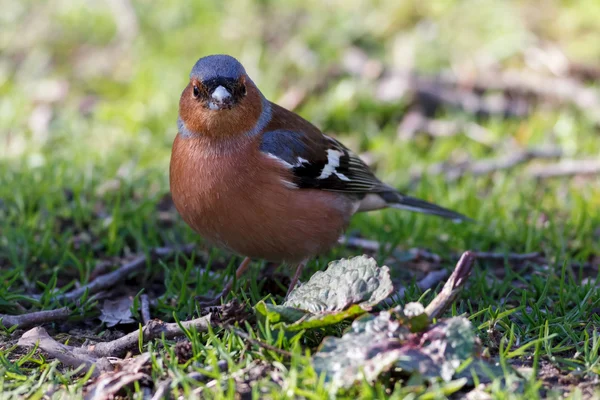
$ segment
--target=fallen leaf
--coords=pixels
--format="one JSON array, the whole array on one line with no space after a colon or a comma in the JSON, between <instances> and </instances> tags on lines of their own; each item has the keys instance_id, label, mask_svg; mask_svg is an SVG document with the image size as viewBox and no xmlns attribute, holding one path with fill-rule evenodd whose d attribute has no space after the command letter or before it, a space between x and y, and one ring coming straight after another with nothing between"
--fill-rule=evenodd
<instances>
[{"instance_id":1,"label":"fallen leaf","mask_svg":"<svg viewBox=\"0 0 600 400\"><path fill-rule=\"evenodd\" d=\"M393 291L393 286L387 266L379 267L374 259L364 255L348 259L344 259L331 262L326 271L320 271L314 274L307 283L298 285L291 293L283 305L273 305L261 301L255 307L257 311L273 323L280 323L286 330L301 330L334 324L348 318L363 314L388 297Z\"/></svg>"},{"instance_id":2,"label":"fallen leaf","mask_svg":"<svg viewBox=\"0 0 600 400\"><path fill-rule=\"evenodd\" d=\"M290 294L283 305L297 308L314 313L330 311L341 311L350 305L359 303L367 309L377 304L388 296L393 289L388 266L378 267L376 261L370 257L364 255L347 259L343 259L331 262L326 271L319 271L313 275L307 283L298 285Z\"/></svg>"},{"instance_id":3,"label":"fallen leaf","mask_svg":"<svg viewBox=\"0 0 600 400\"><path fill-rule=\"evenodd\" d=\"M99 318L102 322L106 323L107 327L112 327L119 324L127 324L136 322L131 311L131 307L133 306L133 299L130 297L122 297L114 300L105 300L101 308L101 314Z\"/></svg>"},{"instance_id":4,"label":"fallen leaf","mask_svg":"<svg viewBox=\"0 0 600 400\"><path fill-rule=\"evenodd\" d=\"M141 380L145 380L149 381L150 377L145 370L149 370L148 365L151 359L150 353L144 353L136 357L126 359L119 362L119 370L107 372L99 376L97 380L87 387L84 400L101 400L114 398L124 387Z\"/></svg>"},{"instance_id":5,"label":"fallen leaf","mask_svg":"<svg viewBox=\"0 0 600 400\"><path fill-rule=\"evenodd\" d=\"M411 342L406 345L397 366L409 374L419 372L423 377L432 379L440 377L445 381L450 381L461 364L476 355L475 350L477 340L473 332L471 324L465 317L455 317L440 322L418 337L416 342Z\"/></svg>"},{"instance_id":6,"label":"fallen leaf","mask_svg":"<svg viewBox=\"0 0 600 400\"><path fill-rule=\"evenodd\" d=\"M319 350L313 357L313 364L315 371L319 374L324 373L327 381L331 383L333 392L342 387L349 387L355 382L362 379L369 381L375 380L379 374L389 369L396 363L402 352L402 343L401 338L405 339L410 335L410 331L396 320L391 318L390 312L381 312L378 316L368 315L355 320L349 330L340 338L328 337L323 340Z\"/></svg>"},{"instance_id":7,"label":"fallen leaf","mask_svg":"<svg viewBox=\"0 0 600 400\"><path fill-rule=\"evenodd\" d=\"M488 381L497 376L503 376L503 369L481 358L479 343L474 333L471 323L464 317L450 318L428 327L423 316L427 316L423 307L410 303L404 310L398 307L390 312L381 312L378 316L368 315L355 320L350 328L341 338L329 337L323 341L319 350L313 357L313 365L317 373L325 375L326 381L330 383L333 392L343 387L348 387L363 379L372 382L383 372L393 368L410 377L417 376L428 381L448 381L461 379L462 384L473 384L473 374L477 375L481 381Z\"/></svg>"}]
</instances>

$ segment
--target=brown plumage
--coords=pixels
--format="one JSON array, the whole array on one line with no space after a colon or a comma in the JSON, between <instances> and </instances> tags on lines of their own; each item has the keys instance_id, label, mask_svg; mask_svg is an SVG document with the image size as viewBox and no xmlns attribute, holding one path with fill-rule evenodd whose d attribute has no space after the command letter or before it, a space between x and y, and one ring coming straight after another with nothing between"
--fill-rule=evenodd
<instances>
[{"instance_id":1,"label":"brown plumage","mask_svg":"<svg viewBox=\"0 0 600 400\"><path fill-rule=\"evenodd\" d=\"M170 169L171 192L175 205L185 222L203 237L213 243L246 257L298 264L298 270L290 288L294 285L304 261L329 250L334 246L355 212L384 208L389 206L434 214L453 219L466 219L462 215L418 199L406 196L378 180L366 165L353 153L337 141L322 134L320 130L299 116L265 99L239 63L232 57L219 55L201 58L192 69L189 83L181 95L178 125L179 132L174 141ZM237 272L238 277L248 265L247 258Z\"/></svg>"},{"instance_id":2,"label":"brown plumage","mask_svg":"<svg viewBox=\"0 0 600 400\"><path fill-rule=\"evenodd\" d=\"M341 194L313 189L293 190L281 184L281 176L290 181L289 172L274 160L260 154L258 150L258 136L245 140L234 149L226 154L219 154L213 151L209 140L198 139L191 142L178 136L174 141L171 165L171 190L175 205L185 222L203 237L217 245L244 256L272 261L297 263L328 250L334 245L346 227L353 212L353 202Z\"/></svg>"}]
</instances>

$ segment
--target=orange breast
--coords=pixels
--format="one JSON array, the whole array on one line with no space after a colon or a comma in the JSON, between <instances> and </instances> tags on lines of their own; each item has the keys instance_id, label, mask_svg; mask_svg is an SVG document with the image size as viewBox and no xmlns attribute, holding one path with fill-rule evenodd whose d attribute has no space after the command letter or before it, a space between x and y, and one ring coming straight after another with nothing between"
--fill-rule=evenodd
<instances>
[{"instance_id":1,"label":"orange breast","mask_svg":"<svg viewBox=\"0 0 600 400\"><path fill-rule=\"evenodd\" d=\"M344 231L354 210L353 201L337 193L308 189L290 189L282 184L281 179L289 173L274 160L268 158L258 151L258 137L230 146L217 145L204 137L182 138L178 135L174 142L171 161L170 180L172 196L177 209L186 223L207 240L241 255L273 261L298 262L329 250Z\"/></svg>"}]
</instances>

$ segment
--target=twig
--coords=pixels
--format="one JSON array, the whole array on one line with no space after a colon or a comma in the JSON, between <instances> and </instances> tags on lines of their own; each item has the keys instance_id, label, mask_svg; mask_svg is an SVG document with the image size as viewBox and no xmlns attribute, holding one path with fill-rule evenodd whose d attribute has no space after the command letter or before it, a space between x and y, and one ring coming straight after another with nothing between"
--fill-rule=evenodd
<instances>
[{"instance_id":1,"label":"twig","mask_svg":"<svg viewBox=\"0 0 600 400\"><path fill-rule=\"evenodd\" d=\"M262 348L275 352L290 358L292 357L292 353L263 342L259 340L253 338L245 332L237 328L231 327L232 331L237 335L242 337L251 343L256 345Z\"/></svg>"},{"instance_id":2,"label":"twig","mask_svg":"<svg viewBox=\"0 0 600 400\"><path fill-rule=\"evenodd\" d=\"M140 331L139 329L118 339L107 342L102 342L92 345L87 346L88 351L97 357L122 356L130 349L137 345L140 337ZM142 328L143 341L147 341L164 336L167 340L185 334L178 323L167 323L157 320L150 320L148 324ZM183 321L180 323L186 331L193 327L200 332L206 332L211 323L211 313L207 315L193 320Z\"/></svg>"},{"instance_id":3,"label":"twig","mask_svg":"<svg viewBox=\"0 0 600 400\"><path fill-rule=\"evenodd\" d=\"M563 160L555 164L534 166L529 168L528 171L529 175L536 178L543 178L567 176L578 175L600 175L600 160L596 159L590 159L586 160Z\"/></svg>"},{"instance_id":4,"label":"twig","mask_svg":"<svg viewBox=\"0 0 600 400\"><path fill-rule=\"evenodd\" d=\"M488 260L498 260L500 261L504 260L515 261L523 261L534 260L542 257L542 254L538 252L524 253L506 253L496 252L498 253L490 252L471 252L477 259Z\"/></svg>"},{"instance_id":5,"label":"twig","mask_svg":"<svg viewBox=\"0 0 600 400\"><path fill-rule=\"evenodd\" d=\"M553 148L549 149L529 149L521 151L518 151L506 157L498 159L493 159L481 160L473 162L469 168L469 172L476 176L479 175L484 175L495 171L509 169L533 159L544 159L557 158L562 155L562 150L557 148Z\"/></svg>"},{"instance_id":6,"label":"twig","mask_svg":"<svg viewBox=\"0 0 600 400\"><path fill-rule=\"evenodd\" d=\"M109 288L122 281L131 273L145 266L147 260L147 256L139 256L132 261L122 266L118 269L105 275L100 276L91 282L77 289L75 289L62 295L56 296L56 300L72 300L80 298L84 295L86 291L90 294L94 294L103 290Z\"/></svg>"},{"instance_id":7,"label":"twig","mask_svg":"<svg viewBox=\"0 0 600 400\"><path fill-rule=\"evenodd\" d=\"M159 384L157 389L150 400L157 400L168 399L169 397L170 396L166 396L167 391L172 383L172 378L171 380L170 378L163 381Z\"/></svg>"},{"instance_id":8,"label":"twig","mask_svg":"<svg viewBox=\"0 0 600 400\"><path fill-rule=\"evenodd\" d=\"M179 248L175 247L163 247L152 249L149 256L139 256L130 262L125 264L116 270L104 275L98 277L91 282L79 288L55 297L57 301L66 300L72 300L81 298L87 290L88 294L93 294L109 288L122 281L130 274L144 267L147 261L151 260L157 257L160 258L169 256L178 251L189 253L195 247L192 243Z\"/></svg>"},{"instance_id":9,"label":"twig","mask_svg":"<svg viewBox=\"0 0 600 400\"><path fill-rule=\"evenodd\" d=\"M501 114L508 116L525 116L529 110L527 99L532 97L561 105L570 103L582 110L589 112L594 116L600 111L600 94L596 90L587 87L574 79L561 77L553 78L529 71L512 69L499 72L484 70L466 77L457 75L453 73L442 73L433 79L422 76L412 76L405 73L395 72L406 79L418 95L434 97L433 101L459 106L468 111L483 115ZM491 101L473 92L488 92L491 91L503 91L503 96Z\"/></svg>"},{"instance_id":10,"label":"twig","mask_svg":"<svg viewBox=\"0 0 600 400\"><path fill-rule=\"evenodd\" d=\"M146 326L151 319L150 310L150 305L149 298L147 294L142 294L140 297L140 304L142 320L145 326Z\"/></svg>"},{"instance_id":11,"label":"twig","mask_svg":"<svg viewBox=\"0 0 600 400\"><path fill-rule=\"evenodd\" d=\"M40 349L67 365L77 368L82 366L83 371L87 371L95 365L94 376L97 376L100 372L112 370L112 365L108 361L108 357L119 357L138 344L140 333L139 329L116 340L80 347L68 346L55 341L42 327L36 327L24 333L18 342L18 346L29 347L38 345ZM166 323L156 320L152 320L142 328L142 335L144 342L163 336L168 340L185 334L178 323ZM188 321L182 321L181 325L186 331L194 327L197 331L206 332L211 322L211 313L203 317Z\"/></svg>"},{"instance_id":12,"label":"twig","mask_svg":"<svg viewBox=\"0 0 600 400\"><path fill-rule=\"evenodd\" d=\"M347 246L351 248L356 248L368 251L376 252L383 246L379 242L372 240L362 238L342 236L338 241L339 244ZM385 247L389 249L389 245Z\"/></svg>"},{"instance_id":13,"label":"twig","mask_svg":"<svg viewBox=\"0 0 600 400\"><path fill-rule=\"evenodd\" d=\"M439 270L437 271L433 271L429 272L426 276L417 283L417 286L423 291L430 289L436 286L440 282L448 276L448 270Z\"/></svg>"},{"instance_id":14,"label":"twig","mask_svg":"<svg viewBox=\"0 0 600 400\"><path fill-rule=\"evenodd\" d=\"M437 254L424 249L416 248L411 248L407 251L409 252L411 256L413 256L415 260L423 260L428 261L434 263L439 263L443 260L441 256Z\"/></svg>"},{"instance_id":15,"label":"twig","mask_svg":"<svg viewBox=\"0 0 600 400\"><path fill-rule=\"evenodd\" d=\"M531 101L535 99L560 105L571 104L587 112L596 123L600 114L600 94L597 90L587 87L575 79L560 77L555 78L524 70L507 70L500 72L487 70L477 71L475 75L469 69L468 74L457 75L454 71L444 72L434 77L420 76L411 71L394 70L380 80L378 92L395 86L394 95L386 100L396 100L404 96L407 90L413 90L418 103L426 110L428 115L435 115L436 108L444 104L461 108L470 113L482 116L498 115L506 117L522 117L530 113ZM490 96L485 94L498 91L503 92L498 95Z\"/></svg>"},{"instance_id":16,"label":"twig","mask_svg":"<svg viewBox=\"0 0 600 400\"><path fill-rule=\"evenodd\" d=\"M524 117L530 112L530 104L524 96L512 97L503 94L491 97L481 95L465 85L453 74L443 74L433 77L420 76L410 71L394 71L379 82L378 92L390 92L382 89L396 85L399 89L391 96L386 96L388 100L396 100L403 96L407 90L412 91L417 105L421 108L426 115L431 116L435 115L438 107L445 105L461 109L474 115L487 117L495 115L505 117Z\"/></svg>"},{"instance_id":17,"label":"twig","mask_svg":"<svg viewBox=\"0 0 600 400\"><path fill-rule=\"evenodd\" d=\"M440 282L444 280L448 275L448 271L444 269L429 272L425 277L416 283L418 288L423 291L430 289L436 286ZM407 289L405 286L399 288L393 296L396 297L404 297ZM388 303L392 303L389 300Z\"/></svg>"},{"instance_id":18,"label":"twig","mask_svg":"<svg viewBox=\"0 0 600 400\"><path fill-rule=\"evenodd\" d=\"M541 252L520 253L488 252L474 251L473 253L478 259L487 260L497 260L522 261L535 260L544 256ZM389 244L383 245L376 241L362 238L342 236L339 240L339 244L368 251L376 252L383 246L389 249ZM415 260L425 260L437 263L442 262L442 257L439 255L424 249L418 248L411 248L407 251L413 256ZM445 278L440 271L434 271L417 283L419 287L423 286L424 290L430 288L429 283L433 281L433 286ZM459 259L459 254L455 256Z\"/></svg>"},{"instance_id":19,"label":"twig","mask_svg":"<svg viewBox=\"0 0 600 400\"><path fill-rule=\"evenodd\" d=\"M424 174L436 175L443 174L448 182L452 182L467 174L478 176L489 174L493 172L510 169L534 159L551 159L560 157L563 152L559 149L552 148L550 149L533 149L517 151L505 157L468 161L455 165L448 165L448 163L441 163L435 164L423 170L414 171L411 175L414 182L420 180Z\"/></svg>"},{"instance_id":20,"label":"twig","mask_svg":"<svg viewBox=\"0 0 600 400\"><path fill-rule=\"evenodd\" d=\"M582 80L586 80L595 81L600 80L600 69L596 64L591 64L571 63L568 67L568 73L573 76L577 78Z\"/></svg>"},{"instance_id":21,"label":"twig","mask_svg":"<svg viewBox=\"0 0 600 400\"><path fill-rule=\"evenodd\" d=\"M85 400L99 400L112 399L122 389L134 382L142 380L149 380L150 378L147 374L141 371L148 363L151 358L150 354L146 352L136 357L118 361L119 367L113 371L103 373L92 385L88 386L86 391Z\"/></svg>"},{"instance_id":22,"label":"twig","mask_svg":"<svg viewBox=\"0 0 600 400\"><path fill-rule=\"evenodd\" d=\"M406 114L399 126L397 131L398 137L404 140L412 139L416 133L421 132L433 137L449 137L463 134L467 137L481 144L491 147L494 141L490 132L480 125L471 122L435 119L428 118L419 110L413 110Z\"/></svg>"},{"instance_id":23,"label":"twig","mask_svg":"<svg viewBox=\"0 0 600 400\"><path fill-rule=\"evenodd\" d=\"M67 307L57 309L32 312L20 315L10 315L0 314L0 320L5 327L17 326L19 328L25 328L38 325L45 323L66 320L71 314L71 310Z\"/></svg>"},{"instance_id":24,"label":"twig","mask_svg":"<svg viewBox=\"0 0 600 400\"><path fill-rule=\"evenodd\" d=\"M473 83L473 88L487 90L499 90L528 95L533 95L541 98L554 100L560 103L570 103L583 110L590 111L597 114L600 109L600 95L596 90L587 87L573 79L567 78L553 78L526 71L514 70L508 70L499 74L482 71Z\"/></svg>"},{"instance_id":25,"label":"twig","mask_svg":"<svg viewBox=\"0 0 600 400\"><path fill-rule=\"evenodd\" d=\"M426 308L425 310L431 320L437 318L443 314L443 313L455 299L460 292L470 274L476 258L475 254L469 251L465 251L462 255L455 268L440 292L431 302Z\"/></svg>"},{"instance_id":26,"label":"twig","mask_svg":"<svg viewBox=\"0 0 600 400\"><path fill-rule=\"evenodd\" d=\"M460 87L456 84L452 86L443 84L442 82L422 77L418 77L413 80L414 89L416 94L417 101L426 108L429 108L429 113L433 112L441 105L445 104L455 108L459 108L471 114L483 117L498 116L505 117L524 117L528 115L531 107L528 101L522 97L517 97L511 98L503 94L492 97L485 97L476 93L469 88Z\"/></svg>"},{"instance_id":27,"label":"twig","mask_svg":"<svg viewBox=\"0 0 600 400\"><path fill-rule=\"evenodd\" d=\"M102 371L112 370L112 365L105 359L101 361L85 349L62 344L50 337L44 328L36 327L24 333L17 343L18 346L29 347L37 346L46 353L52 357L57 359L62 363L70 367L78 368L83 365L83 371L87 371L95 366L92 376L99 376Z\"/></svg>"}]
</instances>

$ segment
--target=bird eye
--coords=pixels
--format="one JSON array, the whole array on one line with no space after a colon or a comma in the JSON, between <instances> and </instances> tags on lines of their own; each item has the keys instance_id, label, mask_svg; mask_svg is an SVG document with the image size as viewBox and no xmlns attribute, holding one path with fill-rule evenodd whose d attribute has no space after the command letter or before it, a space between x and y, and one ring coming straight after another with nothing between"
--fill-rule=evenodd
<instances>
[{"instance_id":1,"label":"bird eye","mask_svg":"<svg viewBox=\"0 0 600 400\"><path fill-rule=\"evenodd\" d=\"M194 98L198 98L199 94L199 89L195 84L193 87L193 96Z\"/></svg>"}]
</instances>

